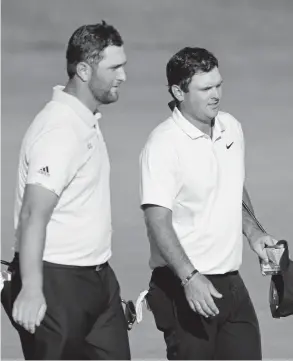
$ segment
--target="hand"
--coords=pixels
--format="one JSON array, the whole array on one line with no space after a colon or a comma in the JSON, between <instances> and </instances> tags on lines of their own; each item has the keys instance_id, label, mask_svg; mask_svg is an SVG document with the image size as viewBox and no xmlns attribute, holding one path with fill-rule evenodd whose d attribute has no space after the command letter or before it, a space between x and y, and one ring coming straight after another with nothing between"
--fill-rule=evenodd
<instances>
[{"instance_id":1,"label":"hand","mask_svg":"<svg viewBox=\"0 0 293 361\"><path fill-rule=\"evenodd\" d=\"M38 289L31 289L23 287L20 292L14 303L13 308L12 316L15 322L25 328L29 332L34 334L36 327L38 327L43 319L47 308L45 299L42 290Z\"/></svg>"},{"instance_id":2,"label":"hand","mask_svg":"<svg viewBox=\"0 0 293 361\"><path fill-rule=\"evenodd\" d=\"M267 234L261 233L256 236L249 242L252 249L259 257L264 263L269 263L269 259L266 250L266 246L274 246L277 242L278 241L271 236Z\"/></svg>"},{"instance_id":3,"label":"hand","mask_svg":"<svg viewBox=\"0 0 293 361\"><path fill-rule=\"evenodd\" d=\"M205 317L215 316L220 312L214 302L213 297L222 298L222 294L217 291L213 285L204 275L198 273L194 275L184 287L185 295L191 309Z\"/></svg>"}]
</instances>

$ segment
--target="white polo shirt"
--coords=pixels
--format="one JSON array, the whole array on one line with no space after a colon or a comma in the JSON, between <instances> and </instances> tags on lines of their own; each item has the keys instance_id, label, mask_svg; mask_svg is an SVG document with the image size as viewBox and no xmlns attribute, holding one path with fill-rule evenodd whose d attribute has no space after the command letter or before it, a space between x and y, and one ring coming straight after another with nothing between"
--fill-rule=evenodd
<instances>
[{"instance_id":1,"label":"white polo shirt","mask_svg":"<svg viewBox=\"0 0 293 361\"><path fill-rule=\"evenodd\" d=\"M174 229L182 246L196 269L205 274L221 274L239 269L242 261L242 194L245 174L244 165L244 143L241 125L234 117L227 113L220 112L215 120L212 139L194 126L175 108L171 117L157 127L151 134L141 154L140 160L141 170L141 205L152 204L168 208L172 211L172 220ZM167 265L154 241L150 238L151 253L150 266L152 268Z\"/></svg>"},{"instance_id":2,"label":"white polo shirt","mask_svg":"<svg viewBox=\"0 0 293 361\"><path fill-rule=\"evenodd\" d=\"M14 217L15 231L18 226L19 216L26 184L37 184L55 193L59 199L47 227L45 246L43 260L60 264L81 266L98 265L107 261L111 255L111 217L109 180L110 168L106 146L99 128L98 119L101 116L99 112L94 116L92 112L75 97L63 92L63 87L57 85L53 92L53 98L36 117L25 134L20 153ZM18 240L16 238L15 251L19 250Z\"/></svg>"}]
</instances>

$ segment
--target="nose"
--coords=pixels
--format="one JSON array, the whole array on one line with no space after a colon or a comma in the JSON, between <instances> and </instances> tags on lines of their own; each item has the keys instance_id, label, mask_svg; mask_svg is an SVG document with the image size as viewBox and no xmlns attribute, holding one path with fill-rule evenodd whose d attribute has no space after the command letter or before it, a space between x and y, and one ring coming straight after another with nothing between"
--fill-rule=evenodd
<instances>
[{"instance_id":1,"label":"nose","mask_svg":"<svg viewBox=\"0 0 293 361\"><path fill-rule=\"evenodd\" d=\"M117 79L122 82L126 81L126 77L127 79L125 69L122 67L118 69Z\"/></svg>"},{"instance_id":2,"label":"nose","mask_svg":"<svg viewBox=\"0 0 293 361\"><path fill-rule=\"evenodd\" d=\"M220 88L214 87L212 93L212 98L218 100L219 100L221 96L221 92Z\"/></svg>"}]
</instances>

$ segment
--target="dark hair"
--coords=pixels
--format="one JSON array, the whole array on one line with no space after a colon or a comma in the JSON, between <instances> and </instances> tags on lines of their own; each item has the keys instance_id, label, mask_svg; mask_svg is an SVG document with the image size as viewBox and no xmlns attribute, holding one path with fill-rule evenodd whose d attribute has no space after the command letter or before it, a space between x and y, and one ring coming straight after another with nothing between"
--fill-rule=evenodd
<instances>
[{"instance_id":1,"label":"dark hair","mask_svg":"<svg viewBox=\"0 0 293 361\"><path fill-rule=\"evenodd\" d=\"M214 67L218 67L218 61L214 55L206 49L202 48L195 47L193 48L189 47L185 47L178 52L174 55L172 57L167 64L166 68L166 72L168 83L169 91L173 98L176 100L172 92L171 85L178 85L184 92L188 92L188 87L194 74L203 72L207 72L211 71Z\"/></svg>"},{"instance_id":2,"label":"dark hair","mask_svg":"<svg viewBox=\"0 0 293 361\"><path fill-rule=\"evenodd\" d=\"M69 41L66 53L67 65L67 72L70 79L76 74L76 67L78 63L84 61L90 64L97 63L102 59L102 53L105 48L111 45L119 46L123 46L123 41L118 31L113 26L109 25L104 20L100 23L92 25L84 25L78 28L72 35Z\"/></svg>"}]
</instances>

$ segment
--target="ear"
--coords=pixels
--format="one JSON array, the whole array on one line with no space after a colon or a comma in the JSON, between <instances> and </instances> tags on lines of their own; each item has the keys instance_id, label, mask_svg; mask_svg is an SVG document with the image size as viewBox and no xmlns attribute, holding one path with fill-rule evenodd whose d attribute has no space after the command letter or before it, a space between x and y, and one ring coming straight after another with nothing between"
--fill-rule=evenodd
<instances>
[{"instance_id":1,"label":"ear","mask_svg":"<svg viewBox=\"0 0 293 361\"><path fill-rule=\"evenodd\" d=\"M184 99L184 93L180 87L181 86L176 85L172 85L171 88L173 94L176 99L180 102L182 102Z\"/></svg>"},{"instance_id":2,"label":"ear","mask_svg":"<svg viewBox=\"0 0 293 361\"><path fill-rule=\"evenodd\" d=\"M78 77L84 82L86 82L90 80L92 74L92 70L88 63L83 62L81 62L77 64L76 71Z\"/></svg>"}]
</instances>

